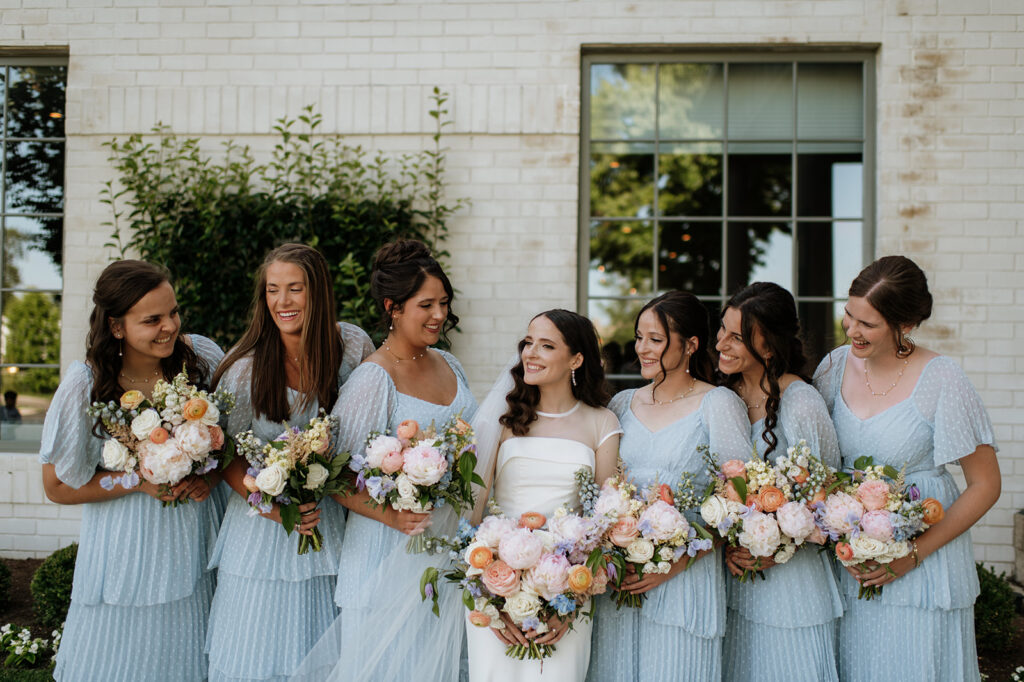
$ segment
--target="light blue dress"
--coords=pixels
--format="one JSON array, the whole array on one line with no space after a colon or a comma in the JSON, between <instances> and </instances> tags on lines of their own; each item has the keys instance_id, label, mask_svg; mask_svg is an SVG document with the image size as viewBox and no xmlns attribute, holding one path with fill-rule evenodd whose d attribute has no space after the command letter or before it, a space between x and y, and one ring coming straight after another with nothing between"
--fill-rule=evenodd
<instances>
[{"instance_id":1,"label":"light blue dress","mask_svg":"<svg viewBox=\"0 0 1024 682\"><path fill-rule=\"evenodd\" d=\"M319 637L333 621L337 613L332 598L345 526L344 510L330 499L320 504L323 550L297 555L298 535L286 534L280 523L258 516L249 516L249 505L242 496L232 491L210 564L218 569L218 584L211 611L206 648L210 658L210 681L266 680L276 682L286 680ZM232 436L249 428L261 439L272 440L287 427L254 414L250 397L252 360L250 355L234 363L223 376L220 385L236 395L236 405L229 417L228 432ZM340 324L345 351L337 379L340 387L364 358L375 350L367 334L355 325ZM288 425L303 426L320 411L316 401L305 409L297 409L303 395L288 388L288 397L292 410Z\"/></svg>"},{"instance_id":2,"label":"light blue dress","mask_svg":"<svg viewBox=\"0 0 1024 682\"><path fill-rule=\"evenodd\" d=\"M385 558L391 556L401 561L414 561L403 549L410 537L376 520L350 512L337 570L337 587L335 601L341 611L337 622L321 640L303 665L301 679L351 679L353 666L366 655L356 643L360 634L367 635L362 627L375 603L389 597L368 586L379 580ZM467 421L475 414L476 404L462 366L454 356L444 351L429 351L440 353L456 376L457 392L450 405L435 404L399 392L387 371L377 363L367 362L356 369L345 386L333 412L341 418L341 446L354 453L362 451L366 437L371 431L392 433L403 420L414 419L423 429L434 423L438 426L457 413ZM428 650L435 637L461 636L461 633L445 633L424 629L411 630L398 625L395 630L378 636L391 641L411 637L422 638L422 645L401 644L403 650ZM435 620L428 606L417 603L413 611L429 626ZM420 675L414 660L409 660L407 679L419 679ZM364 679L390 679L390 675L376 675L361 664ZM371 633L363 642L377 639ZM396 590L407 586L395 585Z\"/></svg>"},{"instance_id":3,"label":"light blue dress","mask_svg":"<svg viewBox=\"0 0 1024 682\"><path fill-rule=\"evenodd\" d=\"M830 553L813 544L799 548L788 562L764 570L765 581L758 578L743 583L729 575L727 581L728 608L726 633L723 649L724 680L746 682L752 679L785 682L834 682L838 679L835 652L835 620L842 615L842 606ZM813 386L796 380L782 394L774 433L779 442L768 458L773 462L801 439L805 440L814 454L832 468L839 467L840 457L836 434L826 406ZM751 426L751 436L760 454L764 454L768 444L763 440L764 419L760 419Z\"/></svg>"},{"instance_id":4,"label":"light blue dress","mask_svg":"<svg viewBox=\"0 0 1024 682\"><path fill-rule=\"evenodd\" d=\"M205 680L208 663L203 648L215 577L206 569L211 542L219 520L212 498L165 509L160 501L144 493L132 493L116 499L81 505L82 515L71 603L54 672L55 680ZM54 465L58 480L76 489L92 480L102 460L103 439L93 435L94 419L86 414L93 383L92 369L78 361L69 366L45 417L39 460ZM207 366L209 380L223 353L211 339L191 334L192 347Z\"/></svg>"},{"instance_id":5,"label":"light blue dress","mask_svg":"<svg viewBox=\"0 0 1024 682\"><path fill-rule=\"evenodd\" d=\"M969 533L964 533L923 560L920 566L885 586L881 595L869 601L857 599L857 582L844 570L839 570L840 588L846 600L846 612L840 621L838 650L840 678L854 682L905 679L909 673L917 680L976 680L980 678L975 643L973 607L979 588ZM929 360L909 397L880 413L862 421L852 413L840 392L849 349L848 345L834 350L817 368L815 383L832 413L845 468L862 455L873 456L875 464L888 464L898 469L906 465L906 482L917 485L923 497L934 497L947 510L961 493L945 466L973 453L981 444L995 445L992 425L979 395L959 366L948 357L938 356Z\"/></svg>"},{"instance_id":6,"label":"light blue dress","mask_svg":"<svg viewBox=\"0 0 1024 682\"><path fill-rule=\"evenodd\" d=\"M609 597L597 597L588 681L677 680L711 681L721 679L721 645L726 626L726 595L720 550L698 560L669 581L647 592L643 608L617 607ZM729 389L720 387L707 391L698 408L685 417L653 433L633 413L630 407L635 388L618 393L608 407L618 416L624 433L620 442L620 454L630 478L639 486L656 481L675 486L684 470L696 474L695 491L699 496L709 482L705 464L696 447L707 444L720 461L750 457L749 424L742 400Z\"/></svg>"}]
</instances>

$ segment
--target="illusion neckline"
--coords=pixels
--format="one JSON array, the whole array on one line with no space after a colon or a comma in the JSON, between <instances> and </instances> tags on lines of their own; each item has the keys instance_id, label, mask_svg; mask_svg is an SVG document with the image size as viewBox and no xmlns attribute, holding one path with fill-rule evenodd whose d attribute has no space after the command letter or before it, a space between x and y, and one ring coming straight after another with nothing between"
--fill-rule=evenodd
<instances>
[{"instance_id":1,"label":"illusion neckline","mask_svg":"<svg viewBox=\"0 0 1024 682\"><path fill-rule=\"evenodd\" d=\"M538 410L536 414L541 417L552 418L562 418L571 415L577 411L581 405L581 401L578 400L572 408L567 411L559 413L555 413L543 412Z\"/></svg>"}]
</instances>

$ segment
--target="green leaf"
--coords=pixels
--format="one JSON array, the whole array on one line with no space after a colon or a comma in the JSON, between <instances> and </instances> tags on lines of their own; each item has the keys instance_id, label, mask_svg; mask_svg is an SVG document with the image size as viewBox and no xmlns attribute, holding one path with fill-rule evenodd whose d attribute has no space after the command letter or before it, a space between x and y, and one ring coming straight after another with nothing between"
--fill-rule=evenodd
<instances>
[{"instance_id":1,"label":"green leaf","mask_svg":"<svg viewBox=\"0 0 1024 682\"><path fill-rule=\"evenodd\" d=\"M730 479L736 491L739 495L743 503L745 504L747 493L747 486L744 478L738 476Z\"/></svg>"},{"instance_id":2,"label":"green leaf","mask_svg":"<svg viewBox=\"0 0 1024 682\"><path fill-rule=\"evenodd\" d=\"M462 600L464 605L470 610L475 610L475 601L471 593L467 590L463 590L462 595Z\"/></svg>"},{"instance_id":3,"label":"green leaf","mask_svg":"<svg viewBox=\"0 0 1024 682\"><path fill-rule=\"evenodd\" d=\"M427 598L425 589L427 584L432 584L435 588L435 595L436 593L436 583L438 575L438 570L434 567L427 567L421 576L420 585L421 602Z\"/></svg>"},{"instance_id":4,"label":"green leaf","mask_svg":"<svg viewBox=\"0 0 1024 682\"><path fill-rule=\"evenodd\" d=\"M884 475L894 480L899 477L899 472L895 468L890 465L883 465L883 471Z\"/></svg>"},{"instance_id":5,"label":"green leaf","mask_svg":"<svg viewBox=\"0 0 1024 682\"><path fill-rule=\"evenodd\" d=\"M290 535L300 520L300 513L297 504L291 504L287 505L279 505L281 521L287 535Z\"/></svg>"},{"instance_id":6,"label":"green leaf","mask_svg":"<svg viewBox=\"0 0 1024 682\"><path fill-rule=\"evenodd\" d=\"M872 465L873 463L873 458L869 456L860 456L855 460L854 465L854 469L859 470L863 470Z\"/></svg>"}]
</instances>

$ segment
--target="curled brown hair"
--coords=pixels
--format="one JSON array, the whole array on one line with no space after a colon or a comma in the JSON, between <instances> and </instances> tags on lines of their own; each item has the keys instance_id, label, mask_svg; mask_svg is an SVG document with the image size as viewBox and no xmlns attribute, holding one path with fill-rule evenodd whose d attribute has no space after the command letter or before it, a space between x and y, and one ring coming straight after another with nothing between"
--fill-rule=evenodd
<instances>
[{"instance_id":1,"label":"curled brown hair","mask_svg":"<svg viewBox=\"0 0 1024 682\"><path fill-rule=\"evenodd\" d=\"M287 395L287 380L285 368L286 353L280 334L266 303L267 269L273 262L293 263L303 271L306 285L306 306L301 335L301 349L300 378L303 396L298 408L308 407L315 399L323 409L330 409L338 396L338 373L341 366L344 350L336 319L333 285L325 259L319 251L303 244L287 243L268 253L257 274L248 327L238 343L220 364L213 381L215 387L231 365L248 354L252 354L251 391L253 412L275 422L287 421L291 413Z\"/></svg>"},{"instance_id":2,"label":"curled brown hair","mask_svg":"<svg viewBox=\"0 0 1024 682\"><path fill-rule=\"evenodd\" d=\"M589 319L574 312L561 309L553 309L536 315L533 319L543 316L550 320L560 332L571 354L583 354L583 363L575 372L575 385L571 386L572 394L579 400L592 407L601 407L606 405L610 397L606 389L597 332ZM530 424L537 419L537 405L539 401L540 392L537 387L525 383L523 362L521 356L525 343L525 339L519 342L520 359L511 371L515 387L506 395L507 410L499 419L500 423L511 430L514 435L523 436L528 432Z\"/></svg>"},{"instance_id":3,"label":"curled brown hair","mask_svg":"<svg viewBox=\"0 0 1024 682\"><path fill-rule=\"evenodd\" d=\"M709 316L707 310L695 295L674 289L646 303L638 314L634 324L634 334L637 334L640 317L649 309L657 317L668 339L665 350L659 358L659 365L662 372L660 383L667 377L667 369L663 363L663 355L671 345L671 331L682 336L684 356L686 340L697 336L698 344L697 350L690 354L688 369L694 379L710 383L714 381L714 369L709 350Z\"/></svg>"},{"instance_id":4,"label":"curled brown hair","mask_svg":"<svg viewBox=\"0 0 1024 682\"><path fill-rule=\"evenodd\" d=\"M917 264L903 256L895 255L882 257L865 267L852 282L849 291L849 296L863 297L886 321L892 332L898 357L907 357L914 351L914 344L903 334L902 327L916 327L931 316L932 297L928 289L926 276Z\"/></svg>"},{"instance_id":5,"label":"curled brown hair","mask_svg":"<svg viewBox=\"0 0 1024 682\"><path fill-rule=\"evenodd\" d=\"M448 298L448 314L441 331L442 337L447 344L447 333L458 324L459 318L453 311L454 292L451 283L440 265L423 242L411 239L403 239L384 245L376 252L371 277L371 295L377 303L381 312L380 327L386 332L391 325L392 313L395 308L400 309L420 289L428 276L433 276L440 280ZM385 300L391 301L392 305L390 309L385 305Z\"/></svg>"}]
</instances>

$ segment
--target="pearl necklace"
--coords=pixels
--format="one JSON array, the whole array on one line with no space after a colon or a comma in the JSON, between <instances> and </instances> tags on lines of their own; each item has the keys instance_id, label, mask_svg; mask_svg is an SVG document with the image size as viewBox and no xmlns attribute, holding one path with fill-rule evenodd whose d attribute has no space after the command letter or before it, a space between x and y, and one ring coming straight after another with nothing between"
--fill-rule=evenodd
<instances>
[{"instance_id":1,"label":"pearl necklace","mask_svg":"<svg viewBox=\"0 0 1024 682\"><path fill-rule=\"evenodd\" d=\"M664 401L660 401L654 397L654 389L652 386L652 400L654 405L661 406L667 405L673 403L686 397L692 393L696 386L696 379L691 377L691 382L689 387L686 391L672 399Z\"/></svg>"},{"instance_id":2,"label":"pearl necklace","mask_svg":"<svg viewBox=\"0 0 1024 682\"><path fill-rule=\"evenodd\" d=\"M890 386L889 388L881 392L877 392L872 389L868 376L867 359L864 360L864 378L865 384L872 397L884 397L896 387L902 377L909 362L909 358L903 359L903 364L898 371L896 379Z\"/></svg>"}]
</instances>

